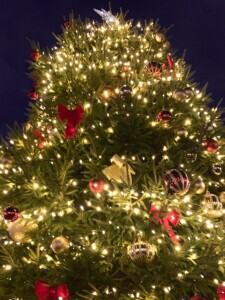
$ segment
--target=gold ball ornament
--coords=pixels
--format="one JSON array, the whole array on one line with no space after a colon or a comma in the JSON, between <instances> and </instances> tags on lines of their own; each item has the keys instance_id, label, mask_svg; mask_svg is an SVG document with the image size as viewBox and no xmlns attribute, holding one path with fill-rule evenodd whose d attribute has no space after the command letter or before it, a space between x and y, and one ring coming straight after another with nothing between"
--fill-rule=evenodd
<instances>
[{"instance_id":1,"label":"gold ball ornament","mask_svg":"<svg viewBox=\"0 0 225 300\"><path fill-rule=\"evenodd\" d=\"M25 243L27 243L31 241L31 239L29 235L29 232L33 231L37 226L33 221L28 221L22 218L18 218L17 220L9 224L8 229L9 234L12 239L16 242Z\"/></svg>"},{"instance_id":2,"label":"gold ball ornament","mask_svg":"<svg viewBox=\"0 0 225 300\"><path fill-rule=\"evenodd\" d=\"M221 216L222 216L223 212L223 207L221 202L219 198L219 197L214 194L207 192L204 197L204 199L202 202L202 208L204 213L210 217L214 217L217 218Z\"/></svg>"},{"instance_id":3,"label":"gold ball ornament","mask_svg":"<svg viewBox=\"0 0 225 300\"><path fill-rule=\"evenodd\" d=\"M170 42L169 41L165 41L163 44L163 48L165 49L169 49L170 47Z\"/></svg>"},{"instance_id":4,"label":"gold ball ornament","mask_svg":"<svg viewBox=\"0 0 225 300\"><path fill-rule=\"evenodd\" d=\"M116 96L115 89L111 86L104 86L98 98L100 101L105 102L106 102L112 98Z\"/></svg>"},{"instance_id":5,"label":"gold ball ornament","mask_svg":"<svg viewBox=\"0 0 225 300\"><path fill-rule=\"evenodd\" d=\"M200 194L204 192L205 190L205 184L203 180L199 179L198 179L195 184L195 190L196 194Z\"/></svg>"},{"instance_id":6,"label":"gold ball ornament","mask_svg":"<svg viewBox=\"0 0 225 300\"><path fill-rule=\"evenodd\" d=\"M191 98L195 96L195 94L193 90L191 89L193 88L185 88L184 91L186 95L187 98Z\"/></svg>"},{"instance_id":7,"label":"gold ball ornament","mask_svg":"<svg viewBox=\"0 0 225 300\"><path fill-rule=\"evenodd\" d=\"M69 248L69 243L68 239L62 236L58 236L60 237L57 237L52 241L51 246L52 250L57 254L63 253L65 251Z\"/></svg>"},{"instance_id":8,"label":"gold ball ornament","mask_svg":"<svg viewBox=\"0 0 225 300\"><path fill-rule=\"evenodd\" d=\"M225 192L221 192L220 195L220 201L224 203L225 203Z\"/></svg>"},{"instance_id":9,"label":"gold ball ornament","mask_svg":"<svg viewBox=\"0 0 225 300\"><path fill-rule=\"evenodd\" d=\"M165 34L164 34L160 32L158 33L156 33L155 38L158 43L162 43L166 41L166 39Z\"/></svg>"},{"instance_id":10,"label":"gold ball ornament","mask_svg":"<svg viewBox=\"0 0 225 300\"><path fill-rule=\"evenodd\" d=\"M156 253L156 248L155 246L145 242L138 240L138 242L132 244L127 247L127 253L129 256L133 261L152 260L154 257Z\"/></svg>"},{"instance_id":11,"label":"gold ball ornament","mask_svg":"<svg viewBox=\"0 0 225 300\"><path fill-rule=\"evenodd\" d=\"M174 89L172 96L175 100L182 101L186 99L187 97L187 96L184 90L182 89L176 89L175 91Z\"/></svg>"}]
</instances>

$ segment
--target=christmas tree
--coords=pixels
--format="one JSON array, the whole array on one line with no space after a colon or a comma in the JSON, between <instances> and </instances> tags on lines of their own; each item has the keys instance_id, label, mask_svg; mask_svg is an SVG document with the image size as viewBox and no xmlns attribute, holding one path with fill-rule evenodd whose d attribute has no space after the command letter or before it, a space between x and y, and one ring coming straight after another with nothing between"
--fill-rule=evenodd
<instances>
[{"instance_id":1,"label":"christmas tree","mask_svg":"<svg viewBox=\"0 0 225 300\"><path fill-rule=\"evenodd\" d=\"M34 80L34 88L29 94L33 100L29 112L29 119L22 129L16 128L9 133L7 141L2 141L0 173L1 201L0 260L0 298L30 300L63 299L116 299L175 300L225 299L225 276L224 272L225 252L223 203L225 199L224 159L225 151L223 135L224 129L221 117L222 110L217 107L209 108L211 99L204 88L200 90L183 58L176 58L166 37L167 31L151 20L143 26L126 20L122 13L115 16L105 10L95 10L102 18L101 22L77 19L71 15L62 27L62 35L56 36L57 44L51 51L43 51L35 43L31 55L31 76Z\"/></svg>"}]
</instances>

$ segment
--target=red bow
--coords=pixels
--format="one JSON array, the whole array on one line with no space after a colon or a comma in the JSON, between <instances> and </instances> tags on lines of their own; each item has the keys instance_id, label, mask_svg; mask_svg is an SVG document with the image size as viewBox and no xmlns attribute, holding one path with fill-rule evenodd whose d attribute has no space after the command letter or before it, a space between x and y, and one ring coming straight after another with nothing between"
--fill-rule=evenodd
<instances>
[{"instance_id":1,"label":"red bow","mask_svg":"<svg viewBox=\"0 0 225 300\"><path fill-rule=\"evenodd\" d=\"M61 285L57 286L50 287L48 284L43 281L36 281L35 288L35 293L39 300L58 300L60 296L63 300L64 300L68 299L69 295L69 292L66 284Z\"/></svg>"},{"instance_id":2,"label":"red bow","mask_svg":"<svg viewBox=\"0 0 225 300\"><path fill-rule=\"evenodd\" d=\"M217 287L217 294L220 300L225 300L225 286L221 285Z\"/></svg>"},{"instance_id":3,"label":"red bow","mask_svg":"<svg viewBox=\"0 0 225 300\"><path fill-rule=\"evenodd\" d=\"M162 66L163 69L173 69L174 65L174 63L170 55L168 53L167 55L167 63L164 63Z\"/></svg>"},{"instance_id":4,"label":"red bow","mask_svg":"<svg viewBox=\"0 0 225 300\"><path fill-rule=\"evenodd\" d=\"M63 121L67 120L67 125L64 136L66 138L73 138L75 133L79 132L78 131L77 126L83 119L83 115L84 111L81 105L79 105L73 110L66 109L68 108L62 104L59 104L58 107L58 118Z\"/></svg>"},{"instance_id":5,"label":"red bow","mask_svg":"<svg viewBox=\"0 0 225 300\"><path fill-rule=\"evenodd\" d=\"M167 231L170 236L174 242L179 243L178 239L177 238L170 225L171 225L174 227L176 227L179 223L181 215L181 212L174 209L165 217L164 218L160 218L162 215L162 217L166 214L162 212L158 212L156 207L155 205L151 205L151 208L149 213L152 215L156 222L161 224Z\"/></svg>"}]
</instances>

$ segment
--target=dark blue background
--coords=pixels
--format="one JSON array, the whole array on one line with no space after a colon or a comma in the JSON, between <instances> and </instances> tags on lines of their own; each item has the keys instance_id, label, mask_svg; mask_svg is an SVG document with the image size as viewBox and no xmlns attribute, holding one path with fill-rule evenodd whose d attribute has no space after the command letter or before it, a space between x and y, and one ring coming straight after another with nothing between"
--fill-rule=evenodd
<instances>
[{"instance_id":1,"label":"dark blue background","mask_svg":"<svg viewBox=\"0 0 225 300\"><path fill-rule=\"evenodd\" d=\"M26 121L26 110L29 100L26 93L32 86L31 80L27 78L28 66L27 61L30 57L31 48L27 38L40 42L41 49L50 48L54 45L55 40L51 33L59 33L64 20L73 9L75 16L79 15L83 18L93 18L100 21L100 17L94 12L92 8L101 8L108 9L109 2L102 0L95 1L75 0L24 0L12 1L0 0L0 106L0 133L6 134L6 124L12 126L15 120L20 124ZM208 92L212 93L215 104L225 95L225 0L161 0L111 1L112 10L115 14L121 8L125 11L129 10L127 18L137 21L153 19L159 19L161 27L168 27L174 25L170 31L172 47L178 50L178 55L182 55L184 49L186 49L186 60L196 72L195 77L202 87L207 82L209 82Z\"/></svg>"}]
</instances>

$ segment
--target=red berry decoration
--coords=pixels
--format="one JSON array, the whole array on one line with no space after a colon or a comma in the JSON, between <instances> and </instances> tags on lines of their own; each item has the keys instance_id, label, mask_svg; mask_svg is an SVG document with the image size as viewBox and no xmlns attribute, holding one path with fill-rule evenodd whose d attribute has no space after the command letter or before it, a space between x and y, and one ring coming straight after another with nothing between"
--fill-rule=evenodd
<instances>
[{"instance_id":1,"label":"red berry decoration","mask_svg":"<svg viewBox=\"0 0 225 300\"><path fill-rule=\"evenodd\" d=\"M32 100L37 100L38 98L38 93L36 91L32 91L28 94L29 96Z\"/></svg>"},{"instance_id":2,"label":"red berry decoration","mask_svg":"<svg viewBox=\"0 0 225 300\"><path fill-rule=\"evenodd\" d=\"M172 169L166 173L165 176L165 184L170 194L176 194L180 196L182 196L188 192L190 186L190 182L188 177L186 173L184 171L176 169Z\"/></svg>"},{"instance_id":3,"label":"red berry decoration","mask_svg":"<svg viewBox=\"0 0 225 300\"><path fill-rule=\"evenodd\" d=\"M39 51L32 51L31 54L31 58L35 61L37 62L39 60L40 56L40 55Z\"/></svg>"},{"instance_id":4,"label":"red berry decoration","mask_svg":"<svg viewBox=\"0 0 225 300\"><path fill-rule=\"evenodd\" d=\"M9 206L5 208L4 211L4 219L10 222L12 222L18 219L19 215L19 211L16 207L10 206Z\"/></svg>"},{"instance_id":5,"label":"red berry decoration","mask_svg":"<svg viewBox=\"0 0 225 300\"><path fill-rule=\"evenodd\" d=\"M91 191L91 192L96 193L101 193L103 191L104 187L104 181L100 180L102 179L95 178L93 179L89 182L89 187Z\"/></svg>"},{"instance_id":6,"label":"red berry decoration","mask_svg":"<svg viewBox=\"0 0 225 300\"><path fill-rule=\"evenodd\" d=\"M216 151L218 147L219 146L217 141L213 139L207 139L209 140L205 140L203 143L204 147L207 151L207 152L211 153Z\"/></svg>"},{"instance_id":7,"label":"red berry decoration","mask_svg":"<svg viewBox=\"0 0 225 300\"><path fill-rule=\"evenodd\" d=\"M172 113L171 115L170 111L164 110L160 112L159 113L157 117L157 120L160 121L164 122L162 123L167 123L172 117Z\"/></svg>"}]
</instances>

